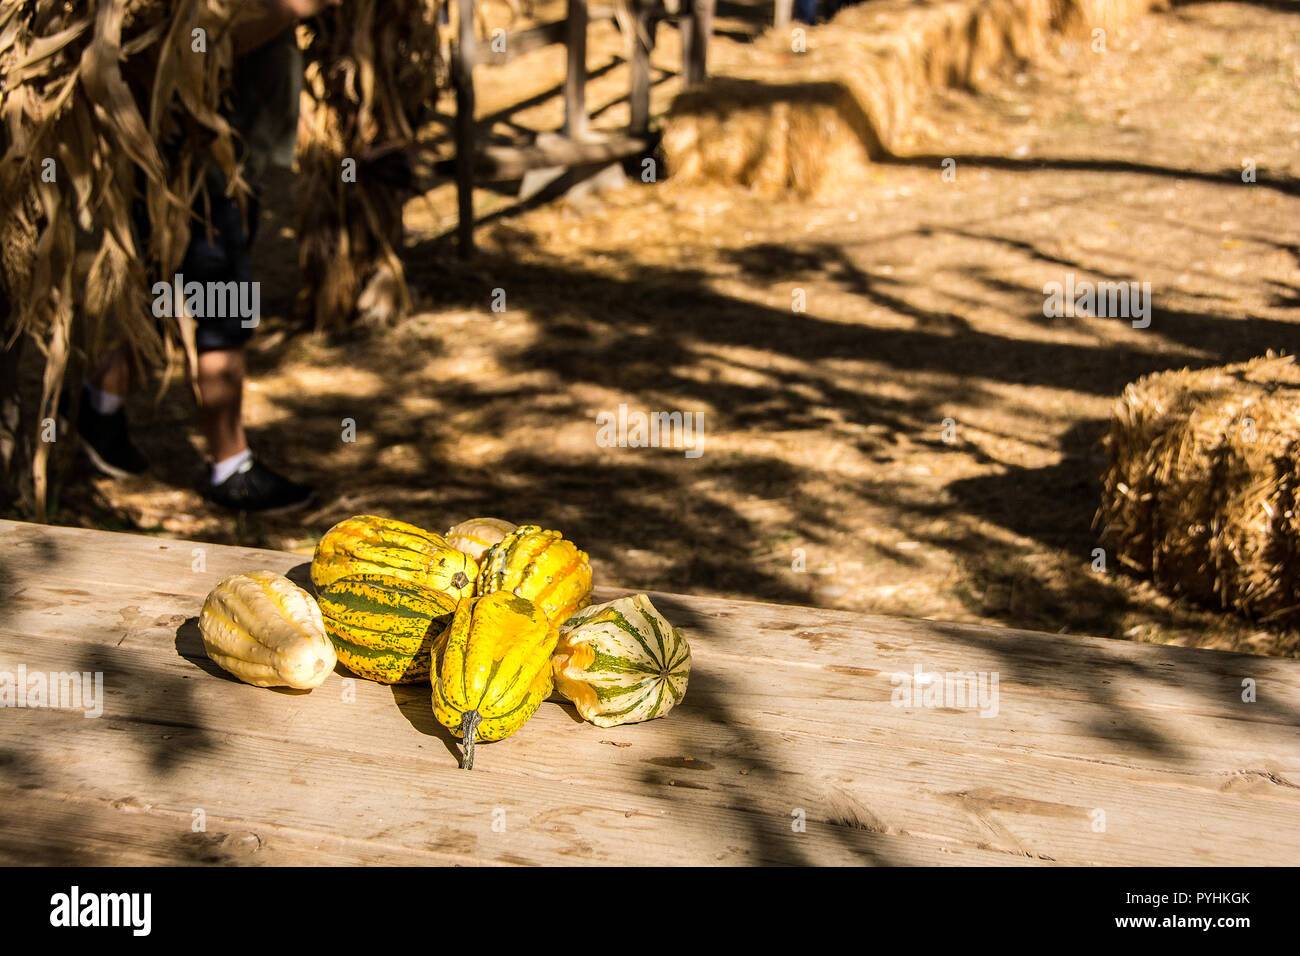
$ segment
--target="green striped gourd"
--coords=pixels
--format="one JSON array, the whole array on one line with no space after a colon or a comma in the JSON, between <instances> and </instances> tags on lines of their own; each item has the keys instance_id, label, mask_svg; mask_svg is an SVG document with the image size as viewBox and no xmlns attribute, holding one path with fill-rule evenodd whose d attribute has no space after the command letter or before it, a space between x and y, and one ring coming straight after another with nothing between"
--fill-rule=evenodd
<instances>
[{"instance_id":1,"label":"green striped gourd","mask_svg":"<svg viewBox=\"0 0 1300 956\"><path fill-rule=\"evenodd\" d=\"M480 596L500 589L525 598L539 606L553 624L559 626L578 610L589 603L592 584L592 572L587 555L557 531L543 530L537 525L526 525L518 528L492 547L484 557L477 587Z\"/></svg>"},{"instance_id":2,"label":"green striped gourd","mask_svg":"<svg viewBox=\"0 0 1300 956\"><path fill-rule=\"evenodd\" d=\"M318 590L342 578L362 574L379 574L405 579L448 594L454 601L474 593L473 585L478 575L477 563L466 554L450 546L442 536L397 520L369 515L350 517L334 525L318 543L311 566L311 580Z\"/></svg>"},{"instance_id":3,"label":"green striped gourd","mask_svg":"<svg viewBox=\"0 0 1300 956\"><path fill-rule=\"evenodd\" d=\"M640 594L580 610L562 627L552 662L556 690L575 705L583 719L603 728L647 720L665 715L680 702L686 692L691 664L691 652L687 640L655 609L646 595Z\"/></svg>"},{"instance_id":4,"label":"green striped gourd","mask_svg":"<svg viewBox=\"0 0 1300 956\"><path fill-rule=\"evenodd\" d=\"M445 538L449 545L479 561L488 550L516 529L516 525L501 519L488 517L471 519L457 524L448 529Z\"/></svg>"},{"instance_id":5,"label":"green striped gourd","mask_svg":"<svg viewBox=\"0 0 1300 956\"><path fill-rule=\"evenodd\" d=\"M341 662L351 671L359 676L383 683L413 683L431 679L431 649L445 631L455 608L455 601L447 595L432 588L387 575L361 574L340 579L318 590L318 600L326 630Z\"/></svg>"}]
</instances>

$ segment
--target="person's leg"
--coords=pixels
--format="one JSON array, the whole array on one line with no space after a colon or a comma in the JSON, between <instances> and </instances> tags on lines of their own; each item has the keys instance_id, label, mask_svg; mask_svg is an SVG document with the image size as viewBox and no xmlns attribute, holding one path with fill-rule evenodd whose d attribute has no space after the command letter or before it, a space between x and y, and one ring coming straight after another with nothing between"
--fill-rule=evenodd
<instances>
[{"instance_id":1,"label":"person's leg","mask_svg":"<svg viewBox=\"0 0 1300 956\"><path fill-rule=\"evenodd\" d=\"M131 440L125 414L124 401L132 389L134 374L127 350L120 346L111 351L97 370L84 381L75 425L87 455L98 470L115 478L123 478L145 472L149 462Z\"/></svg>"},{"instance_id":2,"label":"person's leg","mask_svg":"<svg viewBox=\"0 0 1300 956\"><path fill-rule=\"evenodd\" d=\"M221 463L247 450L248 446L242 420L242 398L245 369L244 354L240 347L201 352L198 358L198 389L201 399L197 414L199 428L206 442L210 459L215 463Z\"/></svg>"},{"instance_id":3,"label":"person's leg","mask_svg":"<svg viewBox=\"0 0 1300 956\"><path fill-rule=\"evenodd\" d=\"M241 313L246 302L258 303L250 253L258 218L257 185L270 164L287 167L292 163L302 68L292 28L236 61L231 120L240 134L246 150L244 176L254 187L245 216L225 191L224 178L215 173L205 188L216 232L215 242L195 244L185 262L186 277L239 285L250 297L239 296ZM199 352L198 389L202 399L197 419L208 445L211 463L204 494L211 502L236 510L268 510L302 506L315 498L311 488L284 478L255 458L249 448L242 424L242 393L245 369L243 346L257 324L257 315L209 316L199 321L196 336Z\"/></svg>"},{"instance_id":4,"label":"person's leg","mask_svg":"<svg viewBox=\"0 0 1300 956\"><path fill-rule=\"evenodd\" d=\"M244 314L245 302L257 303L251 265L251 245L257 218L256 190L247 203L248 218L226 191L224 178L214 165L205 170L203 188L195 202L196 224L180 270L187 282L237 286L238 314L227 314L233 303L227 298L222 314L198 316L195 339L198 353L196 386L200 397L196 418L211 461L201 489L206 498L224 507L250 511L286 508L306 504L315 497L310 487L285 479L252 457L242 423L242 395L245 371L243 347L257 323L257 316ZM125 350L116 350L86 383L78 426L97 466L116 476L143 471L147 463L130 442L121 401L132 385L132 367ZM291 29L280 37L278 46L241 60L251 88L239 97L251 116L237 117L240 133L269 155L277 144L288 157L292 157L292 134L296 127L297 87L286 81L270 112L284 115L267 119L270 128L287 130L287 142L274 144L274 130L254 129L259 113L267 113L267 104L260 99L257 81L269 73L291 74L297 61L284 51L296 51ZM250 174L266 165L252 156L245 172ZM140 225L142 233L149 227L145 216ZM263 69L254 69L264 57Z\"/></svg>"},{"instance_id":5,"label":"person's leg","mask_svg":"<svg viewBox=\"0 0 1300 956\"><path fill-rule=\"evenodd\" d=\"M242 395L245 365L242 347L206 351L199 354L197 384L201 399L197 414L199 427L213 461L220 461L242 452L248 447L242 421ZM98 369L85 380L93 398L96 393L115 401L113 408L105 408L93 402L94 411L110 415L131 392L134 384L132 368L124 347L113 348Z\"/></svg>"},{"instance_id":6,"label":"person's leg","mask_svg":"<svg viewBox=\"0 0 1300 956\"><path fill-rule=\"evenodd\" d=\"M86 384L100 393L119 399L123 399L130 394L133 384L132 368L125 347L119 345L111 351L96 371L88 377Z\"/></svg>"},{"instance_id":7,"label":"person's leg","mask_svg":"<svg viewBox=\"0 0 1300 956\"><path fill-rule=\"evenodd\" d=\"M244 344L252 334L259 316L243 314L244 304L261 300L252 294L251 227L246 225L237 204L224 194L224 183L217 179L207 192L215 235L195 237L182 266L186 279L237 287L238 314L229 314L234 302L228 298L222 314L200 316L196 326L198 407L197 424L205 440L210 461L202 488L204 496L213 503L237 511L282 510L307 504L315 498L311 488L285 478L257 459L249 448L242 419L242 399L245 375ZM256 203L250 202L250 214L256 215Z\"/></svg>"}]
</instances>

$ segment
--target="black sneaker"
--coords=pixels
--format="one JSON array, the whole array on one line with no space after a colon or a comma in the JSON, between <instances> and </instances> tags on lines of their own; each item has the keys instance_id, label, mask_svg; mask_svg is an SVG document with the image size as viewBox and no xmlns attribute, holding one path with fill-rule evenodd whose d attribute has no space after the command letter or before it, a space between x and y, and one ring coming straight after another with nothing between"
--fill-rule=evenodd
<instances>
[{"instance_id":1,"label":"black sneaker","mask_svg":"<svg viewBox=\"0 0 1300 956\"><path fill-rule=\"evenodd\" d=\"M96 411L91 402L89 389L83 386L76 424L77 431L82 440L82 445L93 465L104 474L119 479L141 474L148 468L149 462L142 452L134 445L130 438L124 409L120 408L112 414L102 414Z\"/></svg>"},{"instance_id":2,"label":"black sneaker","mask_svg":"<svg viewBox=\"0 0 1300 956\"><path fill-rule=\"evenodd\" d=\"M316 493L311 487L294 482L280 475L254 458L219 485L205 483L202 493L208 501L230 510L267 513L284 512L307 506L315 501Z\"/></svg>"}]
</instances>

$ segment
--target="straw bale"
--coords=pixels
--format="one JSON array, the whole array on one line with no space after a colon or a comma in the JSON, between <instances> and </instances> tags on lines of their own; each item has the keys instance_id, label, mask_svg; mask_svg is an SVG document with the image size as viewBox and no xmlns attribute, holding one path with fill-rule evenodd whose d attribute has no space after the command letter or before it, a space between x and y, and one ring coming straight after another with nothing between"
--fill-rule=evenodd
<instances>
[{"instance_id":1,"label":"straw bale","mask_svg":"<svg viewBox=\"0 0 1300 956\"><path fill-rule=\"evenodd\" d=\"M1300 411L1300 368L1290 356L1269 355L1243 363L1194 371L1184 370L1154 374L1128 386L1117 404L1105 444L1109 457L1099 518L1104 539L1127 568L1150 576L1160 588L1201 602L1289 625L1300 623Z\"/></svg>"},{"instance_id":2,"label":"straw bale","mask_svg":"<svg viewBox=\"0 0 1300 956\"><path fill-rule=\"evenodd\" d=\"M1153 3L1148 0L1057 0L1057 14L1062 32L1072 33L1091 34L1092 30L1099 28L1108 30L1120 26L1151 9L1167 8L1167 2Z\"/></svg>"},{"instance_id":3,"label":"straw bale","mask_svg":"<svg viewBox=\"0 0 1300 956\"><path fill-rule=\"evenodd\" d=\"M792 37L773 31L742 54L737 62L699 88L678 95L664 120L663 143L668 171L680 180L742 185L765 195L831 193L862 180L871 156L894 152L925 90L947 87L980 88L1009 65L1041 59L1053 34L1087 32L1097 25L1107 27L1144 12L1163 0L883 0L846 8L828 24L806 29L806 52L791 53Z\"/></svg>"}]
</instances>

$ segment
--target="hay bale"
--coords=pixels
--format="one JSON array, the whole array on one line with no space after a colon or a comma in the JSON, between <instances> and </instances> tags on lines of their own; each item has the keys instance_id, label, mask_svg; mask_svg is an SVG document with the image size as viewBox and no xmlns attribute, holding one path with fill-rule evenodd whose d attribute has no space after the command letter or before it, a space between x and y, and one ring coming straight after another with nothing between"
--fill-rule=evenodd
<instances>
[{"instance_id":1,"label":"hay bale","mask_svg":"<svg viewBox=\"0 0 1300 956\"><path fill-rule=\"evenodd\" d=\"M1287 626L1300 624L1300 390L1300 368L1290 356L1268 355L1244 363L1195 371L1185 370L1151 375L1128 386L1119 401L1105 443L1109 458L1099 515L1103 539L1126 568L1149 575L1162 590Z\"/></svg>"},{"instance_id":2,"label":"hay bale","mask_svg":"<svg viewBox=\"0 0 1300 956\"><path fill-rule=\"evenodd\" d=\"M1096 28L1109 30L1119 26L1150 9L1168 9L1168 2L1143 2L1139 0L1058 0L1057 18L1062 32L1088 35Z\"/></svg>"},{"instance_id":3,"label":"hay bale","mask_svg":"<svg viewBox=\"0 0 1300 956\"><path fill-rule=\"evenodd\" d=\"M664 120L663 145L669 173L679 180L741 185L766 195L831 193L862 180L871 156L894 151L924 90L947 87L980 88L1007 66L1041 58L1053 33L1088 33L1096 26L1108 27L1144 12L1164 0L883 0L843 9L830 24L806 29L806 52L792 53L790 34L771 32L702 87L679 94Z\"/></svg>"},{"instance_id":4,"label":"hay bale","mask_svg":"<svg viewBox=\"0 0 1300 956\"><path fill-rule=\"evenodd\" d=\"M790 191L806 196L849 181L863 167L859 158L875 135L874 125L844 84L811 80L793 84L769 84L741 78L722 78L703 89L684 94L676 100L674 118L665 130L664 145L671 175L682 180L736 183L768 196Z\"/></svg>"}]
</instances>

